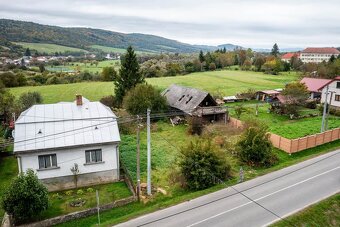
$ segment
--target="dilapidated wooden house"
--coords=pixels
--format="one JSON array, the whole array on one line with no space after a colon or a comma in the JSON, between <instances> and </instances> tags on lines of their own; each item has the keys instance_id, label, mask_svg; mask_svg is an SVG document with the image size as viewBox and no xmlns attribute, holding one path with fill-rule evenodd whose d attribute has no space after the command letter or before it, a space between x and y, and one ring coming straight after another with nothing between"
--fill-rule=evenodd
<instances>
[{"instance_id":1,"label":"dilapidated wooden house","mask_svg":"<svg viewBox=\"0 0 340 227\"><path fill-rule=\"evenodd\" d=\"M163 91L162 95L166 97L169 106L173 109L177 111L181 112L190 116L201 117L208 121L227 120L228 114L226 108L217 105L217 103L213 97L209 93L198 89L176 85L177 84L173 84Z\"/></svg>"}]
</instances>

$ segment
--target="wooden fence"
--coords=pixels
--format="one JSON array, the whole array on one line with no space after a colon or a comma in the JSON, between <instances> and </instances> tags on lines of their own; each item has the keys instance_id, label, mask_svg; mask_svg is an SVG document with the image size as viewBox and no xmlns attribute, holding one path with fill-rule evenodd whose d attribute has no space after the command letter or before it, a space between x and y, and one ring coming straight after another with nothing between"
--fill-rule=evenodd
<instances>
[{"instance_id":1,"label":"wooden fence","mask_svg":"<svg viewBox=\"0 0 340 227\"><path fill-rule=\"evenodd\" d=\"M329 130L322 133L318 133L313 135L308 136L295 139L288 139L284 137L280 136L276 134L270 133L270 139L274 147L278 148L288 153L295 153L300 151L318 146L324 144L340 139L340 128L336 128L336 129ZM237 127L243 127L244 123L243 122L239 120L231 117L229 122L232 126Z\"/></svg>"}]
</instances>

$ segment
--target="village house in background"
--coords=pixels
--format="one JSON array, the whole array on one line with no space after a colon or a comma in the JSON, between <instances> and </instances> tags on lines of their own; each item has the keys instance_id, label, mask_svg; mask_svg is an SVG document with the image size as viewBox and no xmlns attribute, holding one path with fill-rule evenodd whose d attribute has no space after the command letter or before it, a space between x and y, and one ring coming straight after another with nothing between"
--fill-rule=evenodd
<instances>
[{"instance_id":1,"label":"village house in background","mask_svg":"<svg viewBox=\"0 0 340 227\"><path fill-rule=\"evenodd\" d=\"M296 56L298 58L300 57L300 53L298 52L296 53L287 53L281 56L281 60L285 62L290 63L292 57Z\"/></svg>"},{"instance_id":2,"label":"village house in background","mask_svg":"<svg viewBox=\"0 0 340 227\"><path fill-rule=\"evenodd\" d=\"M310 99L314 99L318 101L320 101L321 97L321 89L332 80L328 79L322 79L305 77L299 82L305 84L307 88L310 93Z\"/></svg>"},{"instance_id":3,"label":"village house in background","mask_svg":"<svg viewBox=\"0 0 340 227\"><path fill-rule=\"evenodd\" d=\"M61 190L75 187L76 186L85 186L110 182L119 180L119 151L118 147L120 139L116 115L106 106L99 102L91 102L80 95L76 95L76 102L62 102L54 104L35 105L23 112L15 122L14 151L18 161L19 171L24 172L28 169L32 169L36 172L39 179L47 186L50 191ZM70 170L78 165L78 173Z\"/></svg>"},{"instance_id":4,"label":"village house in background","mask_svg":"<svg viewBox=\"0 0 340 227\"><path fill-rule=\"evenodd\" d=\"M320 63L324 61L329 61L329 60L333 54L336 58L340 53L340 51L335 48L331 47L320 48L310 47L305 49L300 53L300 57L299 57L303 63Z\"/></svg>"},{"instance_id":5,"label":"village house in background","mask_svg":"<svg viewBox=\"0 0 340 227\"><path fill-rule=\"evenodd\" d=\"M180 86L173 84L163 91L161 95L165 96L170 107L174 110L189 116L201 117L207 121L213 121L222 120L226 121L228 117L228 113L225 108L219 106L213 97L207 92L203 91L193 88Z\"/></svg>"},{"instance_id":6,"label":"village house in background","mask_svg":"<svg viewBox=\"0 0 340 227\"><path fill-rule=\"evenodd\" d=\"M320 89L322 95L321 98L321 103L324 103L326 99L326 94L328 90L327 101L327 103L332 107L340 110L340 76L338 76L331 80L326 84L322 87Z\"/></svg>"}]
</instances>

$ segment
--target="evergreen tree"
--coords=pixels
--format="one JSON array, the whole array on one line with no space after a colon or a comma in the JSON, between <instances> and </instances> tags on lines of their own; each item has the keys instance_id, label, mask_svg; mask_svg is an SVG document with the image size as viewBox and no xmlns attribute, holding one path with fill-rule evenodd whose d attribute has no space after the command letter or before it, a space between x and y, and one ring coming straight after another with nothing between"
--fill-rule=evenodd
<instances>
[{"instance_id":1,"label":"evergreen tree","mask_svg":"<svg viewBox=\"0 0 340 227\"><path fill-rule=\"evenodd\" d=\"M330 63L334 62L336 59L337 58L333 55L332 54L329 60Z\"/></svg>"},{"instance_id":2,"label":"evergreen tree","mask_svg":"<svg viewBox=\"0 0 340 227\"><path fill-rule=\"evenodd\" d=\"M203 71L203 63L205 60L205 58L202 49L199 54L199 59L201 67L201 71Z\"/></svg>"},{"instance_id":3,"label":"evergreen tree","mask_svg":"<svg viewBox=\"0 0 340 227\"><path fill-rule=\"evenodd\" d=\"M272 55L276 57L278 56L279 52L279 48L276 42L273 46L272 50L271 51L271 55Z\"/></svg>"},{"instance_id":4,"label":"evergreen tree","mask_svg":"<svg viewBox=\"0 0 340 227\"><path fill-rule=\"evenodd\" d=\"M128 91L135 86L140 83L144 83L144 79L141 73L140 72L140 67L135 53L132 47L130 46L129 46L126 53L123 57L121 61L121 67L119 71L119 75L115 75L114 81L115 87L115 96L117 100L117 105L121 105L124 97L127 92Z\"/></svg>"},{"instance_id":5,"label":"evergreen tree","mask_svg":"<svg viewBox=\"0 0 340 227\"><path fill-rule=\"evenodd\" d=\"M27 56L31 56L31 53L29 48L27 48L24 55Z\"/></svg>"},{"instance_id":6,"label":"evergreen tree","mask_svg":"<svg viewBox=\"0 0 340 227\"><path fill-rule=\"evenodd\" d=\"M222 52L225 53L226 53L226 47L224 47Z\"/></svg>"}]
</instances>

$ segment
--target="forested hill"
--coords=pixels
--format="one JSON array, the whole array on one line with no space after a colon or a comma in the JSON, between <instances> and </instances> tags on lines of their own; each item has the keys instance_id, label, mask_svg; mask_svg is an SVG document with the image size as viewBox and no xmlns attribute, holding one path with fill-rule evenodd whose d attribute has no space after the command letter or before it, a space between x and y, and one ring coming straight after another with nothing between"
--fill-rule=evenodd
<instances>
[{"instance_id":1,"label":"forested hill","mask_svg":"<svg viewBox=\"0 0 340 227\"><path fill-rule=\"evenodd\" d=\"M56 44L84 49L89 49L93 45L98 45L119 48L126 48L130 45L134 46L134 48L140 51L155 52L176 52L183 53L198 52L202 47L187 44L157 36L133 33L131 34L127 34L121 33L98 29L73 27L75 28L69 28L45 25L35 23L4 19L0 19L0 38L10 41L15 42L45 43ZM213 49L213 47L206 46L204 51Z\"/></svg>"}]
</instances>

